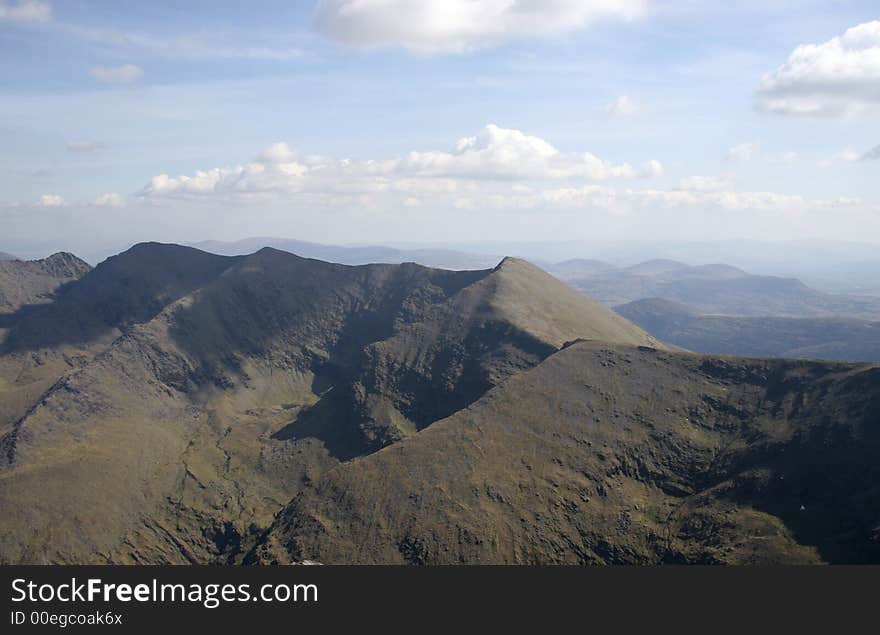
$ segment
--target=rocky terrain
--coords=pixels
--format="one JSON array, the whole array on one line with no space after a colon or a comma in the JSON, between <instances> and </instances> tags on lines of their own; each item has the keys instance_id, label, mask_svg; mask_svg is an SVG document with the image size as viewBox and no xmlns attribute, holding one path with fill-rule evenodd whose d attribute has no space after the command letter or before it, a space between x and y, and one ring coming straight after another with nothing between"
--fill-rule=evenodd
<instances>
[{"instance_id":1,"label":"rocky terrain","mask_svg":"<svg viewBox=\"0 0 880 635\"><path fill-rule=\"evenodd\" d=\"M247 257L222 257L175 245L143 244L104 262L75 283L60 289L51 303L11 313L0 359L4 409L0 429L0 502L17 513L1 518L0 559L5 562L234 562L245 543L269 525L275 512L329 468L408 437L473 402L507 378L537 364L571 340L587 338L632 345L660 345L640 329L522 260L507 259L492 270L456 272L430 269L413 264L352 267L310 260L267 248Z\"/></svg>"},{"instance_id":2,"label":"rocky terrain","mask_svg":"<svg viewBox=\"0 0 880 635\"><path fill-rule=\"evenodd\" d=\"M532 370L517 375L470 406L413 437L328 472L288 505L246 560L273 563L310 559L325 562L440 564L473 563L560 564L759 563L880 562L880 467L874 459L880 449L880 367L709 357L580 341L556 353Z\"/></svg>"},{"instance_id":3,"label":"rocky terrain","mask_svg":"<svg viewBox=\"0 0 880 635\"><path fill-rule=\"evenodd\" d=\"M51 301L53 293L62 285L80 278L92 268L88 264L69 253L58 253L41 260L29 261L18 260L13 257L6 258L0 257L0 316L19 310L24 305L45 303Z\"/></svg>"},{"instance_id":4,"label":"rocky terrain","mask_svg":"<svg viewBox=\"0 0 880 635\"><path fill-rule=\"evenodd\" d=\"M880 502L876 457L880 422L880 368L868 365L710 357L674 351L632 323L525 261L507 258L491 269L450 271L409 264L342 265L313 260L269 248L244 256L220 256L181 246L147 242L87 270L58 264L59 280L5 310L0 351L0 508L0 563L190 563L357 562L432 563L879 562ZM0 281L6 297L28 273Z\"/></svg>"}]
</instances>

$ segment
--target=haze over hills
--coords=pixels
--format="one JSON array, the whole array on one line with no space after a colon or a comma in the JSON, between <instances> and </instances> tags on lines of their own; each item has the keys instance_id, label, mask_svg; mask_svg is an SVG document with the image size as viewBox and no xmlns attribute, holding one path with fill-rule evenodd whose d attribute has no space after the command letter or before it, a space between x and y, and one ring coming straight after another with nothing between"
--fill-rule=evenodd
<instances>
[{"instance_id":1,"label":"haze over hills","mask_svg":"<svg viewBox=\"0 0 880 635\"><path fill-rule=\"evenodd\" d=\"M847 318L800 318L724 316L703 314L685 305L657 298L650 298L615 307L617 312L662 340L689 350L716 354L874 362L880 362L880 322Z\"/></svg>"},{"instance_id":2,"label":"haze over hills","mask_svg":"<svg viewBox=\"0 0 880 635\"><path fill-rule=\"evenodd\" d=\"M507 258L492 270L458 272L429 269L415 264L352 267L321 262L266 248L247 257L222 257L175 245L144 244L111 258L69 286L38 312L12 313L0 363L3 414L0 430L3 459L0 493L3 508L21 511L1 518L0 558L4 562L205 562L235 558L240 546L302 488L332 466L406 438L469 404L510 376L534 366L569 341L585 337L632 345L662 346L643 331L525 262Z\"/></svg>"},{"instance_id":3,"label":"haze over hills","mask_svg":"<svg viewBox=\"0 0 880 635\"><path fill-rule=\"evenodd\" d=\"M452 249L481 253L512 253L529 259L534 262L558 262L570 259L589 258L610 263L621 268L652 259L673 260L692 264L717 262L726 263L754 274L798 278L810 286L827 292L860 294L880 290L880 243L841 241L823 239L801 240L771 240L725 239L721 240L689 241L651 240L585 241L569 240L537 242L491 242L449 243L444 246Z\"/></svg>"},{"instance_id":4,"label":"haze over hills","mask_svg":"<svg viewBox=\"0 0 880 635\"><path fill-rule=\"evenodd\" d=\"M595 266L592 273L573 274L553 267L547 269L582 292L610 306L616 306L647 298L659 298L685 304L700 312L726 315L792 317L841 317L880 320L880 299L872 297L826 293L810 288L797 279L754 275L728 265L716 264L693 266L670 260L652 260L628 267L604 269Z\"/></svg>"},{"instance_id":5,"label":"haze over hills","mask_svg":"<svg viewBox=\"0 0 880 635\"><path fill-rule=\"evenodd\" d=\"M482 254L439 248L400 249L383 246L328 245L297 240L276 238L256 237L231 242L207 241L192 244L192 246L205 251L222 255L243 255L252 253L264 247L270 247L295 254L303 257L350 265L381 263L399 264L406 262L414 262L425 266L457 270L470 269L482 269L492 267L501 260L500 256Z\"/></svg>"}]
</instances>

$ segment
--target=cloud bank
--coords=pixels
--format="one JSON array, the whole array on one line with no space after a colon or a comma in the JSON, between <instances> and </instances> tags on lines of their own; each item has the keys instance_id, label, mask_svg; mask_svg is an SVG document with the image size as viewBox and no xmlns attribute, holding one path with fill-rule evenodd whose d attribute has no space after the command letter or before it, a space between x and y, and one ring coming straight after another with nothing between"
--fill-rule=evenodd
<instances>
[{"instance_id":1,"label":"cloud bank","mask_svg":"<svg viewBox=\"0 0 880 635\"><path fill-rule=\"evenodd\" d=\"M316 27L327 36L342 43L360 48L401 47L420 54L459 53L493 46L509 40L577 30L597 20L609 18L633 19L644 14L650 0L482 0L478 2L465 0L320 0L316 8L314 19Z\"/></svg>"},{"instance_id":2,"label":"cloud bank","mask_svg":"<svg viewBox=\"0 0 880 635\"><path fill-rule=\"evenodd\" d=\"M410 194L471 191L481 188L480 183L525 183L539 181L598 181L654 177L662 174L664 166L654 159L638 167L604 160L589 152L563 152L541 138L490 124L475 135L460 139L451 151L413 151L403 156L387 159L354 159L300 154L281 142L265 149L251 162L230 167L215 167L176 177L163 174L153 177L139 195L146 198L223 196L227 197L274 196L302 193L325 194L367 194L390 191Z\"/></svg>"}]
</instances>

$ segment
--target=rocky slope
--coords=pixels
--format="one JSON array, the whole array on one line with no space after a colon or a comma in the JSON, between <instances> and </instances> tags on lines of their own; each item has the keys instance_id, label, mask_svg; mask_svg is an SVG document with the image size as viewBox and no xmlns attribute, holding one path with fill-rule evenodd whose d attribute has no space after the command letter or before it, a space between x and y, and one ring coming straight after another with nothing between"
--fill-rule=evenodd
<instances>
[{"instance_id":1,"label":"rocky slope","mask_svg":"<svg viewBox=\"0 0 880 635\"><path fill-rule=\"evenodd\" d=\"M247 257L222 257L172 245L144 244L107 260L36 312L19 314L6 338L0 360L6 389L0 403L11 404L0 425L0 506L18 511L0 519L0 560L7 562L190 562L237 561L242 550L265 529L285 503L333 466L408 438L474 401L509 377L533 367L572 339L587 338L632 345L660 345L643 331L523 261L508 259L491 271L439 271L412 264L351 267L309 260L267 248ZM25 390L37 358L53 360L52 382L36 392Z\"/></svg>"},{"instance_id":2,"label":"rocky slope","mask_svg":"<svg viewBox=\"0 0 880 635\"><path fill-rule=\"evenodd\" d=\"M297 495L247 557L247 562L286 562L454 564L458 563L579 564L880 562L880 466L875 459L880 448L880 367L710 357L591 343L576 343L494 389L477 402L411 438L331 470Z\"/></svg>"},{"instance_id":3,"label":"rocky slope","mask_svg":"<svg viewBox=\"0 0 880 635\"><path fill-rule=\"evenodd\" d=\"M54 292L64 284L80 278L92 268L88 264L69 253L58 253L41 260L24 261L13 258L0 258L0 315L11 313L26 305L49 302Z\"/></svg>"}]
</instances>

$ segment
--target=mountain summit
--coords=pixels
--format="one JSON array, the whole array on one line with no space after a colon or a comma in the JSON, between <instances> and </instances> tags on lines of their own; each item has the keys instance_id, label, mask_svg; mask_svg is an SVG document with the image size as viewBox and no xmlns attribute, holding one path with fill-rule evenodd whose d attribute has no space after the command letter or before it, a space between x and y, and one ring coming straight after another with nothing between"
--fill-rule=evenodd
<instances>
[{"instance_id":1,"label":"mountain summit","mask_svg":"<svg viewBox=\"0 0 880 635\"><path fill-rule=\"evenodd\" d=\"M204 562L233 557L287 500L332 467L402 440L467 407L508 378L537 365L569 342L586 339L631 346L663 346L644 332L525 261L508 258L489 271L442 271L413 264L346 266L307 259L269 248L241 257L218 256L183 247L148 242L109 259L60 291L53 301L28 312L11 313L1 364L0 402L7 404L0 428L3 461L0 496L4 508L29 511L3 517L0 556L4 562Z\"/></svg>"}]
</instances>

